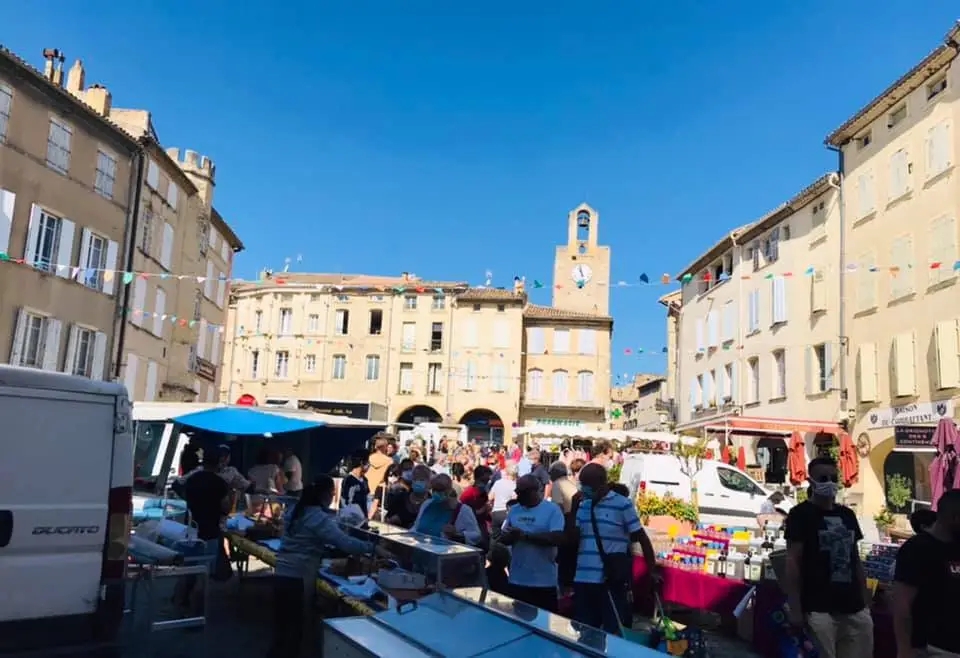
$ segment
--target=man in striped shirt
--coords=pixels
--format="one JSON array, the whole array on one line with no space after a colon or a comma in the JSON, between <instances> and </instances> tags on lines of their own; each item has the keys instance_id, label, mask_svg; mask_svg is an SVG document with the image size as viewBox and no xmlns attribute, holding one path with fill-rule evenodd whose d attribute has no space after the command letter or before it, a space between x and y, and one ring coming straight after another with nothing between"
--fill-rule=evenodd
<instances>
[{"instance_id":1,"label":"man in striped shirt","mask_svg":"<svg viewBox=\"0 0 960 658\"><path fill-rule=\"evenodd\" d=\"M574 584L575 619L580 622L619 635L620 625L632 627L632 568L632 543L640 543L647 567L656 584L660 580L653 547L642 526L633 503L630 499L608 489L606 468L591 462L580 471L580 489L583 499L576 512L576 524L579 536L579 547ZM594 525L599 533L599 539L595 534Z\"/></svg>"}]
</instances>

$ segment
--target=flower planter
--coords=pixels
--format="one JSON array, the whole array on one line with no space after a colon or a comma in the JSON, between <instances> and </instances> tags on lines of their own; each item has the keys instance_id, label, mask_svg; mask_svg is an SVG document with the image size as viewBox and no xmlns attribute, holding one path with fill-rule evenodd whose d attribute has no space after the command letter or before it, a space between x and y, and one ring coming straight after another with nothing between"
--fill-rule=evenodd
<instances>
[{"instance_id":1,"label":"flower planter","mask_svg":"<svg viewBox=\"0 0 960 658\"><path fill-rule=\"evenodd\" d=\"M649 516L647 521L644 525L652 531L666 534L672 537L687 537L693 534L694 527L692 523L687 521L681 521L673 517L664 515Z\"/></svg>"}]
</instances>

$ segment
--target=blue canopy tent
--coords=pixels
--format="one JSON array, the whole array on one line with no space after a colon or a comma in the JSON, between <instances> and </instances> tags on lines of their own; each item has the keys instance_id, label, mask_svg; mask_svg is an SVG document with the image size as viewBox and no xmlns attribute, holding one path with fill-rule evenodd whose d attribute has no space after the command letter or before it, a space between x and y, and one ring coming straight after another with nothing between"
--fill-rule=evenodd
<instances>
[{"instance_id":1,"label":"blue canopy tent","mask_svg":"<svg viewBox=\"0 0 960 658\"><path fill-rule=\"evenodd\" d=\"M213 448L216 444L225 443L231 446L231 462L244 474L253 465L254 457L265 442L273 443L279 448L291 448L299 457L304 469L304 481L309 482L318 474L330 472L345 457L354 451L363 448L374 434L384 427L373 423L335 418L311 412L241 406L223 406L183 415L171 420L186 429L196 430L196 438L204 449Z\"/></svg>"}]
</instances>

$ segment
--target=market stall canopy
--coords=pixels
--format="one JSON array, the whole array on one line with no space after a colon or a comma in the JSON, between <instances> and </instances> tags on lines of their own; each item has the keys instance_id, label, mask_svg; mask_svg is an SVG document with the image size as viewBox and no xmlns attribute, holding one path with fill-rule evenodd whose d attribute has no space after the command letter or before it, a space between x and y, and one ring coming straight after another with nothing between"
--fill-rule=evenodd
<instances>
[{"instance_id":1,"label":"market stall canopy","mask_svg":"<svg viewBox=\"0 0 960 658\"><path fill-rule=\"evenodd\" d=\"M259 435L259 436L280 434L305 430L326 426L326 422L319 418L313 418L309 415L289 413L242 406L225 406L191 413L173 418L173 421L185 426L210 432L239 436Z\"/></svg>"}]
</instances>

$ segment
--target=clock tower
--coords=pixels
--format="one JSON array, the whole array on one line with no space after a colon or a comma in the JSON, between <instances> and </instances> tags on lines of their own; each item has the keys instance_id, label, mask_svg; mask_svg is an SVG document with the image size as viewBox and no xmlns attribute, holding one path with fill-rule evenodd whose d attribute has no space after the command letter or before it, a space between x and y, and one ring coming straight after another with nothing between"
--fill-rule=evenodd
<instances>
[{"instance_id":1,"label":"clock tower","mask_svg":"<svg viewBox=\"0 0 960 658\"><path fill-rule=\"evenodd\" d=\"M556 248L552 304L554 308L603 316L609 316L610 258L610 247L598 245L598 231L599 217L597 212L587 204L582 204L568 214L568 243Z\"/></svg>"}]
</instances>

